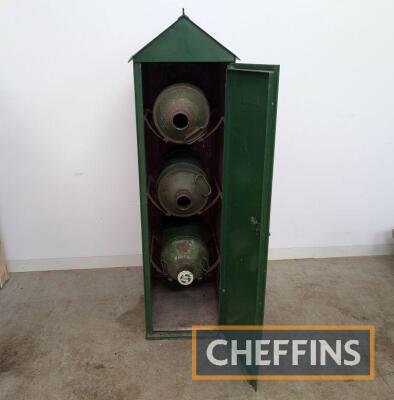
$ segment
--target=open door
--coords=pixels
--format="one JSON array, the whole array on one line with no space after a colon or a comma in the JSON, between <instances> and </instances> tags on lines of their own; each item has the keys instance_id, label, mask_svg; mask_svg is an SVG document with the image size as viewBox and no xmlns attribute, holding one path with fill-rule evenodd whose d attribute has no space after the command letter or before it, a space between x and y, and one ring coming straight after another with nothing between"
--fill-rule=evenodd
<instances>
[{"instance_id":1,"label":"open door","mask_svg":"<svg viewBox=\"0 0 394 400\"><path fill-rule=\"evenodd\" d=\"M242 64L229 64L227 69L225 106L224 167L221 233L221 251L219 321L221 325L261 325L263 321L269 230L269 223L276 117L279 70L279 66ZM257 380L248 381L257 391Z\"/></svg>"},{"instance_id":2,"label":"open door","mask_svg":"<svg viewBox=\"0 0 394 400\"><path fill-rule=\"evenodd\" d=\"M271 190L279 71L279 66L244 64L229 64L227 70L225 116L223 202L221 236L221 266L219 323L225 325L262 325L263 315L268 245Z\"/></svg>"}]
</instances>

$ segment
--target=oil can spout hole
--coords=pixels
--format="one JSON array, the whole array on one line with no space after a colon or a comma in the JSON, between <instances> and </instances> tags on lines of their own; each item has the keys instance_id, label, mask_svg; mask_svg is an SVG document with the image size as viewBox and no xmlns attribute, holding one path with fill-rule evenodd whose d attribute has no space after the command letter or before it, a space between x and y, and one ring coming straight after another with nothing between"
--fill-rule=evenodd
<instances>
[{"instance_id":1,"label":"oil can spout hole","mask_svg":"<svg viewBox=\"0 0 394 400\"><path fill-rule=\"evenodd\" d=\"M187 116L183 113L176 113L173 117L173 121L172 121L175 128L181 130L185 129L188 125L189 124L189 120Z\"/></svg>"},{"instance_id":2,"label":"oil can spout hole","mask_svg":"<svg viewBox=\"0 0 394 400\"><path fill-rule=\"evenodd\" d=\"M177 204L177 208L181 210L186 210L190 208L192 203L190 198L188 196L184 195L179 195L181 196L177 197L176 204Z\"/></svg>"}]
</instances>

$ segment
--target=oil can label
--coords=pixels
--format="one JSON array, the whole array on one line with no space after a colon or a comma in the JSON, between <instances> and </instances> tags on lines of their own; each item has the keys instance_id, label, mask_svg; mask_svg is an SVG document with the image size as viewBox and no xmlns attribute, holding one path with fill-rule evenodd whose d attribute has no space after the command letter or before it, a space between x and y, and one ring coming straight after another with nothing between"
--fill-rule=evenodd
<instances>
[{"instance_id":1,"label":"oil can label","mask_svg":"<svg viewBox=\"0 0 394 400\"><path fill-rule=\"evenodd\" d=\"M192 379L197 380L358 380L374 380L374 326L306 326L296 325L294 326L192 326Z\"/></svg>"}]
</instances>

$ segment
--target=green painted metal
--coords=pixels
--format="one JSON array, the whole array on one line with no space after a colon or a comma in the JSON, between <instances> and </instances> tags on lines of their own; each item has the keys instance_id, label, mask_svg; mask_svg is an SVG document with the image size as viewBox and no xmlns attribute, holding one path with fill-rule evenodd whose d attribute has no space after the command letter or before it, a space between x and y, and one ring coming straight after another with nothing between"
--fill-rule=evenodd
<instances>
[{"instance_id":1,"label":"green painted metal","mask_svg":"<svg viewBox=\"0 0 394 400\"><path fill-rule=\"evenodd\" d=\"M155 330L152 333L146 334L146 338L150 340L175 339L190 339L192 336L192 331L190 330L167 331L165 331Z\"/></svg>"},{"instance_id":2,"label":"green painted metal","mask_svg":"<svg viewBox=\"0 0 394 400\"><path fill-rule=\"evenodd\" d=\"M263 316L270 205L276 109L279 66L236 64L230 64L227 72L225 126L223 201L222 205L221 252L220 310L219 319L220 324L262 324ZM134 68L135 96L139 167L144 275L146 334L147 339L176 338L190 337L190 331L154 331L152 324L151 283L151 269L149 257L149 236L146 169L141 64L135 61Z\"/></svg>"},{"instance_id":3,"label":"green painted metal","mask_svg":"<svg viewBox=\"0 0 394 400\"><path fill-rule=\"evenodd\" d=\"M162 136L173 143L186 144L192 143L201 138L206 131L210 117L210 110L208 102L203 92L195 86L187 83L180 83L171 85L163 90L156 99L153 108L153 119L156 127Z\"/></svg>"},{"instance_id":4,"label":"green painted metal","mask_svg":"<svg viewBox=\"0 0 394 400\"><path fill-rule=\"evenodd\" d=\"M224 155L224 169L221 238L221 264L219 314L219 323L225 325L263 325L263 320L268 250L270 209L275 136L279 72L279 66L246 64L230 64L227 69L226 90ZM248 380L249 384L257 391L258 380Z\"/></svg>"},{"instance_id":5,"label":"green painted metal","mask_svg":"<svg viewBox=\"0 0 394 400\"><path fill-rule=\"evenodd\" d=\"M171 280L177 281L182 285L189 285L195 281L201 280L205 272L209 266L209 258L207 246L204 242L202 233L199 225L187 223L185 224L169 227L163 231L162 247L160 259L162 268L168 275Z\"/></svg>"},{"instance_id":6,"label":"green painted metal","mask_svg":"<svg viewBox=\"0 0 394 400\"><path fill-rule=\"evenodd\" d=\"M205 206L211 193L211 188L207 177L200 164L195 158L182 156L177 156L168 161L165 165L157 180L157 192L159 201L164 210L169 214L180 217L186 217L194 215L201 211Z\"/></svg>"},{"instance_id":7,"label":"green painted metal","mask_svg":"<svg viewBox=\"0 0 394 400\"><path fill-rule=\"evenodd\" d=\"M138 156L139 175L140 197L140 205L142 238L143 260L144 286L145 314L146 336L148 339L153 333L152 310L151 277L150 254L150 238L148 214L146 159L145 144L144 121L143 93L142 86L142 77L141 64L134 61L134 79L135 101L136 122L137 132Z\"/></svg>"},{"instance_id":8,"label":"green painted metal","mask_svg":"<svg viewBox=\"0 0 394 400\"><path fill-rule=\"evenodd\" d=\"M182 15L179 19L129 59L135 62L234 62L238 57L227 49L192 21L185 15Z\"/></svg>"},{"instance_id":9,"label":"green painted metal","mask_svg":"<svg viewBox=\"0 0 394 400\"><path fill-rule=\"evenodd\" d=\"M224 148L223 185L219 306L219 324L262 324L263 318L269 227L269 220L274 144L279 67L266 65L234 64L236 56L225 48L184 15L171 26L142 49L133 57L139 169L144 279L146 338L151 339L190 337L190 331L155 331L152 322L152 307L149 222L147 196L147 175L141 62L220 62L229 63L227 73Z\"/></svg>"},{"instance_id":10,"label":"green painted metal","mask_svg":"<svg viewBox=\"0 0 394 400\"><path fill-rule=\"evenodd\" d=\"M262 324L263 316L268 245L271 190L272 179L279 66L244 64L230 64L227 69L224 150L224 170L221 239L221 270L219 316L221 324L242 325Z\"/></svg>"}]
</instances>

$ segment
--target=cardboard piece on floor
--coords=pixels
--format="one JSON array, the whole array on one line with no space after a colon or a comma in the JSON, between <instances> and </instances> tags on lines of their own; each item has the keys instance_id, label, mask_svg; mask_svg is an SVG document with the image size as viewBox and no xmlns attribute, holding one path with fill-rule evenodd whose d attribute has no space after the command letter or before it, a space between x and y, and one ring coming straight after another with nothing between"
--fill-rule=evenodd
<instances>
[{"instance_id":1,"label":"cardboard piece on floor","mask_svg":"<svg viewBox=\"0 0 394 400\"><path fill-rule=\"evenodd\" d=\"M6 266L5 259L4 250L2 242L0 240L0 289L1 289L9 278L9 274Z\"/></svg>"}]
</instances>

